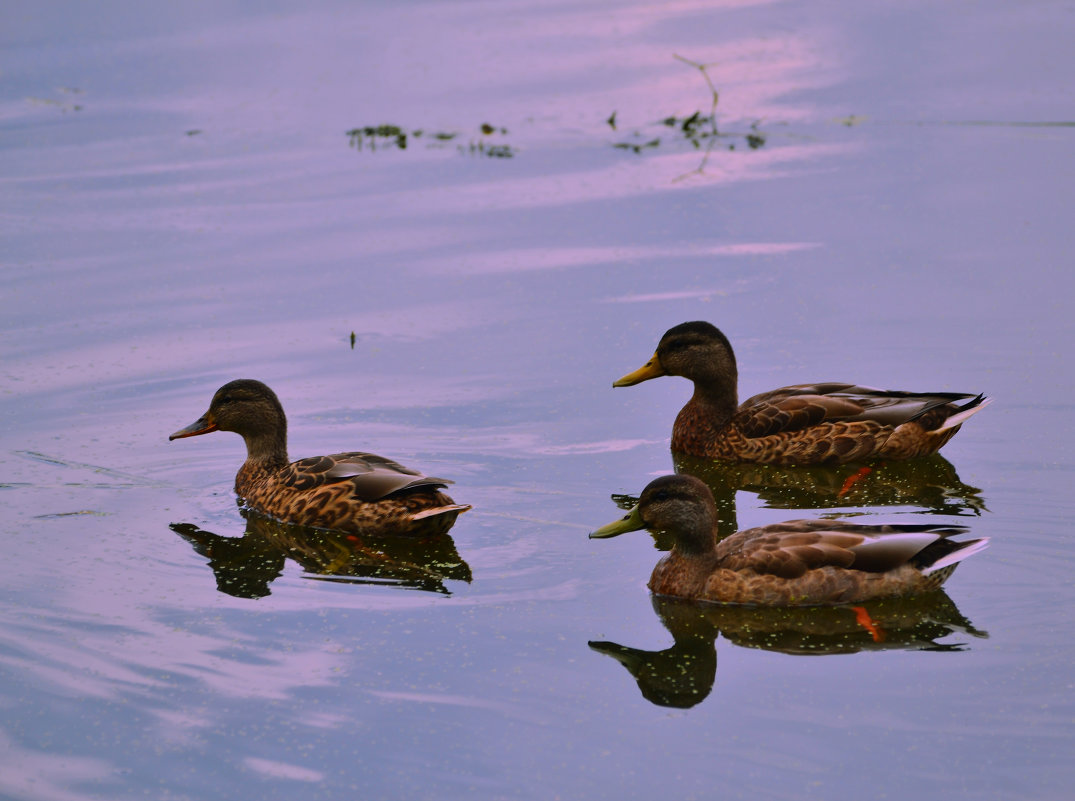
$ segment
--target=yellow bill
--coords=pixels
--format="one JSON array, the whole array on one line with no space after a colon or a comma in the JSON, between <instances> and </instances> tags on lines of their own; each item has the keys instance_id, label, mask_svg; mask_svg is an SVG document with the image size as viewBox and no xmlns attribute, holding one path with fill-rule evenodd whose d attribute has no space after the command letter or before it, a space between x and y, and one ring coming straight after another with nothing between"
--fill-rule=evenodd
<instances>
[{"instance_id":1,"label":"yellow bill","mask_svg":"<svg viewBox=\"0 0 1075 801\"><path fill-rule=\"evenodd\" d=\"M622 377L613 383L613 387L623 387L635 385L644 381L667 375L661 366L656 353L655 353L651 359L638 369Z\"/></svg>"},{"instance_id":2,"label":"yellow bill","mask_svg":"<svg viewBox=\"0 0 1075 801\"><path fill-rule=\"evenodd\" d=\"M605 525L590 533L588 538L611 538L627 532L639 530L646 527L642 519L637 506L632 511L621 519Z\"/></svg>"}]
</instances>

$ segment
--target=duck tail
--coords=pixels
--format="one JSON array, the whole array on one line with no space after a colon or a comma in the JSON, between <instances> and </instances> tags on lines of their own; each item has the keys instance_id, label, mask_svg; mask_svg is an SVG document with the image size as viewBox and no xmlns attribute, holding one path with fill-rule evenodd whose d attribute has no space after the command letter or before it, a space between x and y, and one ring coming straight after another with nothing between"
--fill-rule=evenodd
<instances>
[{"instance_id":1,"label":"duck tail","mask_svg":"<svg viewBox=\"0 0 1075 801\"><path fill-rule=\"evenodd\" d=\"M416 521L450 513L455 514L460 514L473 508L468 504L448 504L440 506L434 507L422 510L411 515L411 520Z\"/></svg>"},{"instance_id":2,"label":"duck tail","mask_svg":"<svg viewBox=\"0 0 1075 801\"><path fill-rule=\"evenodd\" d=\"M979 395L960 407L956 413L948 417L933 433L939 433L952 428L959 426L970 417L983 409L991 403L992 399L985 397L983 393Z\"/></svg>"},{"instance_id":3,"label":"duck tail","mask_svg":"<svg viewBox=\"0 0 1075 801\"><path fill-rule=\"evenodd\" d=\"M952 568L962 560L985 549L989 543L989 538L980 538L972 540L957 542L946 540L945 542L954 547L935 561L921 568L922 574L926 576L946 568Z\"/></svg>"}]
</instances>

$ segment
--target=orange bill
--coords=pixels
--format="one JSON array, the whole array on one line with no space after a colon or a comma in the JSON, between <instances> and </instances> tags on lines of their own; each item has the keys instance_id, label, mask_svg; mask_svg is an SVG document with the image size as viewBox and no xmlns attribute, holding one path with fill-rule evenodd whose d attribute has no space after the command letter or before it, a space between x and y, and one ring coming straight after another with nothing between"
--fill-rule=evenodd
<instances>
[{"instance_id":1,"label":"orange bill","mask_svg":"<svg viewBox=\"0 0 1075 801\"><path fill-rule=\"evenodd\" d=\"M189 437L212 432L218 429L211 415L207 413L190 425L175 432L169 436L169 441L181 438Z\"/></svg>"}]
</instances>

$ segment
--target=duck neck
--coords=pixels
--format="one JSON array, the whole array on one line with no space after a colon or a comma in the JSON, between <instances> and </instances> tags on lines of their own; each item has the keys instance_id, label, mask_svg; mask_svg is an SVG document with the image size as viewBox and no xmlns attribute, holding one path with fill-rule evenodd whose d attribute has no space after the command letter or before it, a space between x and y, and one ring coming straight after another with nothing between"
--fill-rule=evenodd
<instances>
[{"instance_id":1,"label":"duck neck","mask_svg":"<svg viewBox=\"0 0 1075 801\"><path fill-rule=\"evenodd\" d=\"M694 394L678 414L673 426L671 448L673 452L702 456L713 456L711 449L738 409L737 396L734 381L730 384L719 384L696 380Z\"/></svg>"},{"instance_id":2,"label":"duck neck","mask_svg":"<svg viewBox=\"0 0 1075 801\"><path fill-rule=\"evenodd\" d=\"M246 464L252 468L271 469L285 466L289 461L286 440L286 421L282 420L277 425L244 433L244 439L247 449L247 457Z\"/></svg>"},{"instance_id":3,"label":"duck neck","mask_svg":"<svg viewBox=\"0 0 1075 801\"><path fill-rule=\"evenodd\" d=\"M699 515L677 521L673 529L676 533L676 539L674 549L684 556L697 557L714 553L716 549L716 541L714 519L711 515Z\"/></svg>"},{"instance_id":4,"label":"duck neck","mask_svg":"<svg viewBox=\"0 0 1075 801\"><path fill-rule=\"evenodd\" d=\"M694 392L689 403L718 425L722 425L731 419L738 407L737 384L737 377L735 365L722 364L713 366L702 373L693 376Z\"/></svg>"}]
</instances>

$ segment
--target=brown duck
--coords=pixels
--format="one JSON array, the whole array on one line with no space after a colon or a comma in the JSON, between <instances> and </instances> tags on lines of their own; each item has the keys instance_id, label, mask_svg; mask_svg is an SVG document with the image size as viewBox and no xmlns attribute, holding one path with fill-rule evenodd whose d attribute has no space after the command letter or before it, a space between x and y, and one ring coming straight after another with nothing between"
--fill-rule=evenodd
<instances>
[{"instance_id":1,"label":"brown duck","mask_svg":"<svg viewBox=\"0 0 1075 801\"><path fill-rule=\"evenodd\" d=\"M615 381L613 387L631 386L653 378L669 375L686 377L694 383L694 394L675 419L671 442L672 452L726 461L788 465L836 464L871 459L900 460L935 453L954 435L964 421L991 402L982 395L889 391L835 382L789 386L754 396L738 404L736 359L727 337L708 322L687 322L666 331L654 355L643 367Z\"/></svg>"},{"instance_id":2,"label":"brown duck","mask_svg":"<svg viewBox=\"0 0 1075 801\"><path fill-rule=\"evenodd\" d=\"M351 452L307 458L290 464L287 451L287 421L281 404L272 389L257 380L241 379L227 383L215 393L208 411L192 424L170 435L169 440L199 435L219 430L240 433L247 446L247 459L236 475L235 492L247 507L282 522L354 533L433 535L448 531L458 515L472 507L456 503L439 489L453 482L444 479L426 476L383 457L368 453Z\"/></svg>"},{"instance_id":3,"label":"brown duck","mask_svg":"<svg viewBox=\"0 0 1075 801\"><path fill-rule=\"evenodd\" d=\"M654 480L644 490L636 507L625 517L591 533L590 538L605 538L644 528L656 533L672 533L675 543L671 551L658 562L647 585L654 594L712 602L766 606L808 606L859 603L878 598L919 594L938 589L963 559L987 547L988 539L955 541L948 538L967 529L957 526L917 525L866 526L838 520L794 520L741 531L717 542L717 509L707 484L689 475L669 475Z\"/></svg>"}]
</instances>

